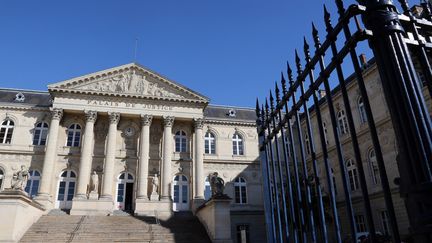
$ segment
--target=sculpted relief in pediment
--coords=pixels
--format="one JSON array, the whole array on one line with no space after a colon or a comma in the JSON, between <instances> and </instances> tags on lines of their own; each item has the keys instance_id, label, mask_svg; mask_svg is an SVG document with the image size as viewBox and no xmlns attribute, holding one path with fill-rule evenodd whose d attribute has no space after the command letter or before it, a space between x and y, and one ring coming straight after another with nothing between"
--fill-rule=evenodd
<instances>
[{"instance_id":1,"label":"sculpted relief in pediment","mask_svg":"<svg viewBox=\"0 0 432 243\"><path fill-rule=\"evenodd\" d=\"M86 84L74 88L77 89L89 91L98 91L116 93L121 92L119 93L139 94L137 95L151 96L173 98L186 98L181 95L174 93L168 87L164 87L164 85L157 82L148 80L146 76L138 71L132 70L127 72L121 73L111 77L106 78L106 79Z\"/></svg>"}]
</instances>

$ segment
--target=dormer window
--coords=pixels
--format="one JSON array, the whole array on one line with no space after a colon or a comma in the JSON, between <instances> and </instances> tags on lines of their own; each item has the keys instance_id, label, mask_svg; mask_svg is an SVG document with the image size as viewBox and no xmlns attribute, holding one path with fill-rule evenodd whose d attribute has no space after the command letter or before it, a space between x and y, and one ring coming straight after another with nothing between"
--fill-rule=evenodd
<instances>
[{"instance_id":1,"label":"dormer window","mask_svg":"<svg viewBox=\"0 0 432 243\"><path fill-rule=\"evenodd\" d=\"M237 110L231 109L229 110L227 115L230 117L236 117L236 111Z\"/></svg>"},{"instance_id":2,"label":"dormer window","mask_svg":"<svg viewBox=\"0 0 432 243\"><path fill-rule=\"evenodd\" d=\"M25 97L23 93L20 92L16 94L15 99L16 102L23 102L25 101Z\"/></svg>"}]
</instances>

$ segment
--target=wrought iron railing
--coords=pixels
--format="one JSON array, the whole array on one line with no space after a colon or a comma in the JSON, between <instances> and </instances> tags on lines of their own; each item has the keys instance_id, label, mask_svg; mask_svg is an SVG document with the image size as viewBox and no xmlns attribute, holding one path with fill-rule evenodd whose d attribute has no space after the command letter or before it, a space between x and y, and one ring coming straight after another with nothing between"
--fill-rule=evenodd
<instances>
[{"instance_id":1,"label":"wrought iron railing","mask_svg":"<svg viewBox=\"0 0 432 243\"><path fill-rule=\"evenodd\" d=\"M371 204L370 189L367 184L362 155L349 94L344 69L352 69L354 73L353 79L358 88L366 116L369 136L375 152L383 198L386 206L393 242L402 242L393 201L394 194L386 171L386 164L392 163L396 166L395 161L385 161L364 77L365 69L357 58L356 46L361 42L367 40L374 54L374 64L378 69L392 124L396 134L398 154L397 163L401 179L396 181L408 212L410 237L413 242L432 242L431 214L432 210L431 190L432 132L429 114L413 62L418 63L418 68L431 95L432 93L432 70L430 64L430 50L432 46L432 16L429 3L424 2L416 8L409 8L406 1L400 1L404 14L399 14L391 0L364 0L345 9L342 0L336 0L339 17L338 23L333 27L329 11L324 7L324 19L326 27L326 39L321 43L317 29L312 23L312 35L315 49L312 57L309 44L304 38L304 68L301 61L299 53L295 50L295 75L289 63L287 67L287 81L282 73L281 81L261 106L257 100L257 124L259 136L260 152L264 183L267 233L269 242L343 242L347 232L351 242L358 242L359 236L356 224L351 187L343 150L348 146L342 144L340 127L335 107L335 99L331 83L336 78L346 116L346 121L349 132L349 149L353 151L355 164L357 169L368 233L365 237L370 242L379 242L383 240L378 232ZM323 107L328 108L336 154L343 190L343 203L338 202L334 184L326 132L323 126ZM342 230L341 212L349 224L349 230ZM338 39L346 40L341 48L337 47ZM347 68L346 59L351 60L352 66ZM319 93L323 88L326 95L322 98ZM320 167L324 170L325 176L320 175ZM326 55L332 58L326 64ZM327 187L328 194L323 191L323 186ZM317 143L320 149L318 157Z\"/></svg>"}]
</instances>

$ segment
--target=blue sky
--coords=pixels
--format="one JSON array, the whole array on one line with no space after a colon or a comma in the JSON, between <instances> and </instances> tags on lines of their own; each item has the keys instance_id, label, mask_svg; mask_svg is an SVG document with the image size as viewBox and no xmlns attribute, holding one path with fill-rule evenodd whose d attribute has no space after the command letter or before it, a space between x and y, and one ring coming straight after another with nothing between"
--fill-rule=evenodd
<instances>
[{"instance_id":1,"label":"blue sky","mask_svg":"<svg viewBox=\"0 0 432 243\"><path fill-rule=\"evenodd\" d=\"M304 34L311 40L311 21L316 22L324 40L322 5L326 3L333 14L333 24L337 18L333 0L271 0L267 1L249 0L221 0L217 1L193 0L176 0L140 1L136 0L64 1L39 1L5 0L0 2L0 87L45 90L48 84L132 62L134 55L135 38L139 39L137 62L161 74L209 97L214 104L254 107L256 97L264 97L279 78L287 60L293 60L294 47L302 50Z\"/></svg>"}]
</instances>

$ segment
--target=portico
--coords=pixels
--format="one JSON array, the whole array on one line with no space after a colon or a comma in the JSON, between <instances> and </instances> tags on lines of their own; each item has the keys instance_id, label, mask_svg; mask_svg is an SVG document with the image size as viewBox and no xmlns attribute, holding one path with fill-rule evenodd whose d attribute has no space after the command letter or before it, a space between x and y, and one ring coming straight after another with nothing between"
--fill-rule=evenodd
<instances>
[{"instance_id":1,"label":"portico","mask_svg":"<svg viewBox=\"0 0 432 243\"><path fill-rule=\"evenodd\" d=\"M118 205L132 197L132 210L138 214L168 214L172 212L173 196L173 180L176 175L180 174L188 178L188 190L194 193L188 193L188 200L203 199L204 187L203 148L203 111L209 102L207 98L136 64L130 64L51 85L48 89L53 97L51 125L47 144L40 189L36 199L51 208L55 206L61 193L66 194L71 192L62 192L59 186L55 195L50 189L51 183L57 178L52 167L60 158L58 151L63 145L58 143L60 124L67 128L67 141L77 138L80 142L78 148L63 148L72 151L62 158L66 163L66 170L75 171L77 184L68 184L69 190L74 190L71 208L71 214L81 215L86 214L109 214L116 210L123 210ZM187 135L187 150L179 152L175 151L176 146L174 136L179 129ZM100 187L96 190L98 197L89 197L90 177L94 170L99 175ZM78 121L72 132L65 123L64 117ZM156 175L160 181L158 188L154 190L151 182ZM151 191L157 191L158 197L150 197Z\"/></svg>"}]
</instances>

